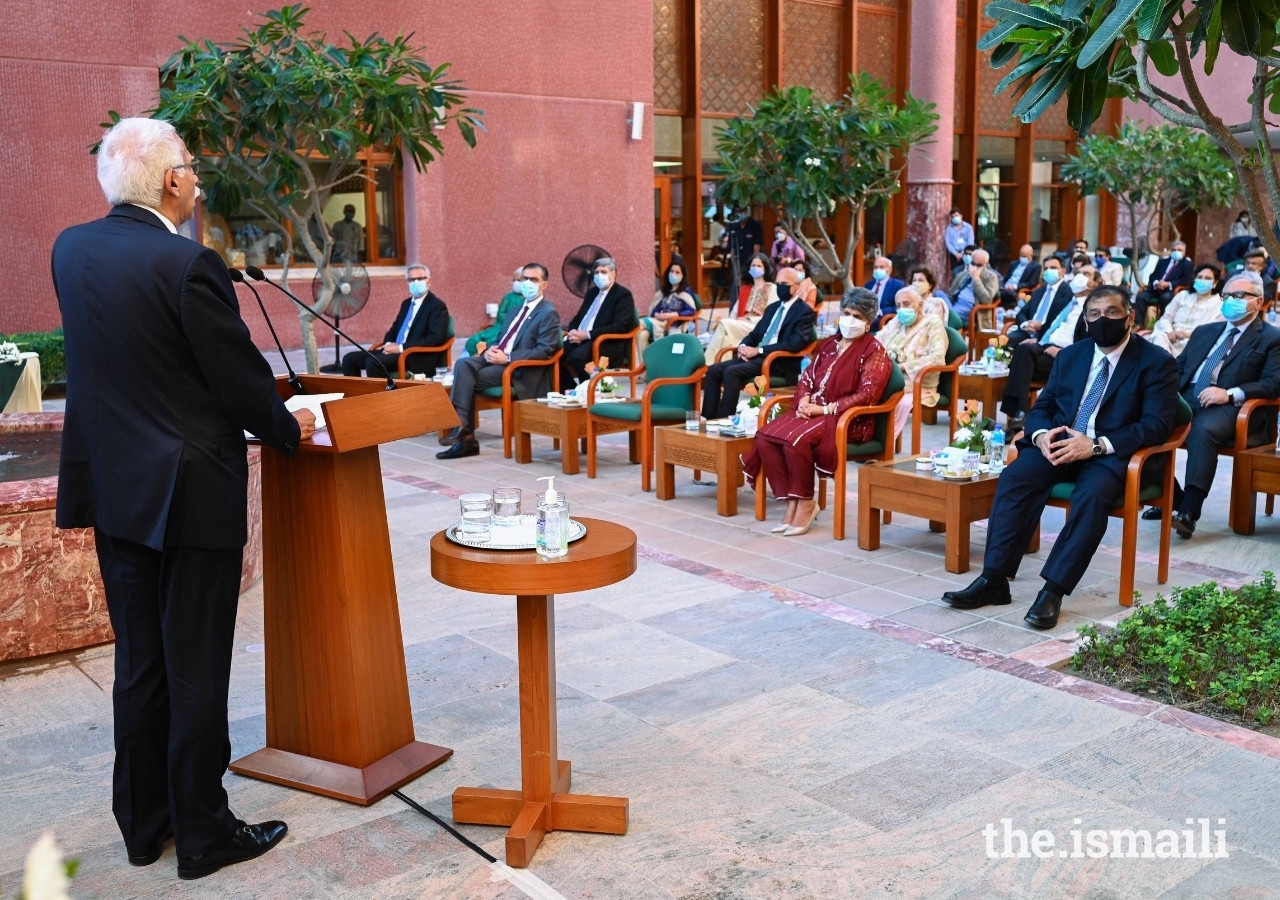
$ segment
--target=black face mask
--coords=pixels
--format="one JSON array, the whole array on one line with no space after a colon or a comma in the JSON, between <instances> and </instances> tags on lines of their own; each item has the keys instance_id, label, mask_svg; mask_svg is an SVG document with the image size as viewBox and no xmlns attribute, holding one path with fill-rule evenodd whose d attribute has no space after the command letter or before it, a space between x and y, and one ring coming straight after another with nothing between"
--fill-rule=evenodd
<instances>
[{"instance_id":1,"label":"black face mask","mask_svg":"<svg viewBox=\"0 0 1280 900\"><path fill-rule=\"evenodd\" d=\"M1129 327L1129 321L1127 316L1122 319L1111 319L1103 316L1092 322L1087 323L1087 334L1099 347L1108 348L1118 346L1124 339Z\"/></svg>"},{"instance_id":2,"label":"black face mask","mask_svg":"<svg viewBox=\"0 0 1280 900\"><path fill-rule=\"evenodd\" d=\"M778 283L776 286L777 295L780 301L784 303L788 301L791 297L792 285L785 283Z\"/></svg>"}]
</instances>

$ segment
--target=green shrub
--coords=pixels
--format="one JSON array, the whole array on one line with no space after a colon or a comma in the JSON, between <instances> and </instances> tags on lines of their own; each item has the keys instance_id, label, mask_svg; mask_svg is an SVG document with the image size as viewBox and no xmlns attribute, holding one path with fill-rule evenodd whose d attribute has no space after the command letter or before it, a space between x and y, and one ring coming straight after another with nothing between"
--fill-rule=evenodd
<instances>
[{"instance_id":1,"label":"green shrub","mask_svg":"<svg viewBox=\"0 0 1280 900\"><path fill-rule=\"evenodd\" d=\"M1272 723L1280 709L1280 598L1273 573L1267 571L1259 582L1251 582L1236 590L1222 589L1214 581L1188 588L1175 588L1169 600L1159 594L1153 603L1141 606L1112 630L1103 633L1093 624L1081 627L1082 643L1071 664L1082 675L1140 693L1153 693L1178 706L1196 708L1242 724L1264 726Z\"/></svg>"},{"instance_id":2,"label":"green shrub","mask_svg":"<svg viewBox=\"0 0 1280 900\"><path fill-rule=\"evenodd\" d=\"M39 354L40 360L42 387L58 381L66 381L66 365L63 330L59 328L51 332L37 332L0 335L0 342L14 342L22 352L35 352Z\"/></svg>"}]
</instances>

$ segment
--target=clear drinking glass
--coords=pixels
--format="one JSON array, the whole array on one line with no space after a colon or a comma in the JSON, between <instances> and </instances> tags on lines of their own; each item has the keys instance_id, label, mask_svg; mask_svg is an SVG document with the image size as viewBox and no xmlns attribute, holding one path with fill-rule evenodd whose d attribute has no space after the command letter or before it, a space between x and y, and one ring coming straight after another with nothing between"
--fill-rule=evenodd
<instances>
[{"instance_id":1,"label":"clear drinking glass","mask_svg":"<svg viewBox=\"0 0 1280 900\"><path fill-rule=\"evenodd\" d=\"M446 367L437 367L435 370L435 381L440 382L445 380L449 373L449 369Z\"/></svg>"},{"instance_id":2,"label":"clear drinking glass","mask_svg":"<svg viewBox=\"0 0 1280 900\"><path fill-rule=\"evenodd\" d=\"M696 410L687 410L685 420L685 429L691 431L699 431L701 422L700 411Z\"/></svg>"},{"instance_id":3,"label":"clear drinking glass","mask_svg":"<svg viewBox=\"0 0 1280 900\"><path fill-rule=\"evenodd\" d=\"M517 525L521 512L521 489L514 487L499 487L492 490L493 525Z\"/></svg>"},{"instance_id":4,"label":"clear drinking glass","mask_svg":"<svg viewBox=\"0 0 1280 900\"><path fill-rule=\"evenodd\" d=\"M486 493L463 494L460 499L462 535L474 539L488 539L490 535L493 521L493 499L491 495Z\"/></svg>"}]
</instances>

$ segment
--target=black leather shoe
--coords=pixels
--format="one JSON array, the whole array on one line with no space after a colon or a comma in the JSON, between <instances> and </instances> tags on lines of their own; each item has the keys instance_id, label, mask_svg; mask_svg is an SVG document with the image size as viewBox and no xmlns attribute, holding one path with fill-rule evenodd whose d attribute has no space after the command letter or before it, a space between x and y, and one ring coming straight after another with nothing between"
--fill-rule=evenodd
<instances>
[{"instance_id":1,"label":"black leather shoe","mask_svg":"<svg viewBox=\"0 0 1280 900\"><path fill-rule=\"evenodd\" d=\"M448 447L456 444L459 439L461 432L461 425L451 430L444 436L439 438L438 442L440 446Z\"/></svg>"},{"instance_id":2,"label":"black leather shoe","mask_svg":"<svg viewBox=\"0 0 1280 900\"><path fill-rule=\"evenodd\" d=\"M286 834L288 829L286 823L279 821L270 821L251 825L242 822L235 832L219 846L203 854L179 858L177 875L184 880L193 880L207 876L226 866L259 857L275 847Z\"/></svg>"},{"instance_id":3,"label":"black leather shoe","mask_svg":"<svg viewBox=\"0 0 1280 900\"><path fill-rule=\"evenodd\" d=\"M145 852L136 854L132 853L128 854L128 860L131 865L138 866L147 866L152 864L158 860L162 854L164 843L172 838L172 831L169 830L154 847Z\"/></svg>"},{"instance_id":4,"label":"black leather shoe","mask_svg":"<svg viewBox=\"0 0 1280 900\"><path fill-rule=\"evenodd\" d=\"M1162 515L1162 509L1158 507L1150 507L1145 509L1141 515L1141 519L1148 521L1160 520Z\"/></svg>"},{"instance_id":5,"label":"black leather shoe","mask_svg":"<svg viewBox=\"0 0 1280 900\"><path fill-rule=\"evenodd\" d=\"M480 451L480 446L477 440L464 438L459 440L447 449L436 454L437 459L447 460L479 455Z\"/></svg>"},{"instance_id":6,"label":"black leather shoe","mask_svg":"<svg viewBox=\"0 0 1280 900\"><path fill-rule=\"evenodd\" d=\"M1042 629L1050 629L1056 627L1060 612L1062 596L1042 588L1023 620L1033 628Z\"/></svg>"},{"instance_id":7,"label":"black leather shoe","mask_svg":"<svg viewBox=\"0 0 1280 900\"><path fill-rule=\"evenodd\" d=\"M1007 605L1012 602L1007 580L1003 578L993 582L980 575L969 586L962 590L945 592L942 596L942 600L953 608L962 609L974 609L989 605Z\"/></svg>"},{"instance_id":8,"label":"black leather shoe","mask_svg":"<svg viewBox=\"0 0 1280 900\"><path fill-rule=\"evenodd\" d=\"M1180 538L1187 539L1192 537L1196 527L1195 520L1191 518L1188 514L1181 512L1175 512L1172 518L1172 526Z\"/></svg>"},{"instance_id":9,"label":"black leather shoe","mask_svg":"<svg viewBox=\"0 0 1280 900\"><path fill-rule=\"evenodd\" d=\"M1025 415L1014 416L1007 418L1005 429L1006 434L1011 437L1015 436L1020 432L1024 431L1025 427Z\"/></svg>"}]
</instances>

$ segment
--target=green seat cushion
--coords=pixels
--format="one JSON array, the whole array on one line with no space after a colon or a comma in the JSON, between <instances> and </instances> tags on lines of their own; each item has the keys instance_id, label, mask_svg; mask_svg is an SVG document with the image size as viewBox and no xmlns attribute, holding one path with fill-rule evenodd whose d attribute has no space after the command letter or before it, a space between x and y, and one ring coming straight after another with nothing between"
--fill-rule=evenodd
<instances>
[{"instance_id":1,"label":"green seat cushion","mask_svg":"<svg viewBox=\"0 0 1280 900\"><path fill-rule=\"evenodd\" d=\"M639 422L641 418L642 404L638 402L614 403L595 404L590 409L591 415L601 418L623 421ZM680 406L652 405L651 410L651 420L656 421L685 421L686 407Z\"/></svg>"},{"instance_id":2,"label":"green seat cushion","mask_svg":"<svg viewBox=\"0 0 1280 900\"><path fill-rule=\"evenodd\" d=\"M501 385L497 385L483 389L480 393L484 396L495 399L502 399L503 395L503 388Z\"/></svg>"},{"instance_id":3,"label":"green seat cushion","mask_svg":"<svg viewBox=\"0 0 1280 900\"><path fill-rule=\"evenodd\" d=\"M1075 482L1061 482L1054 486L1050 495L1052 499L1070 502L1076 486ZM1147 503L1161 498L1162 490L1158 484L1141 488L1139 496L1139 503ZM1123 507L1124 497L1122 493L1114 503L1113 508Z\"/></svg>"},{"instance_id":4,"label":"green seat cushion","mask_svg":"<svg viewBox=\"0 0 1280 900\"><path fill-rule=\"evenodd\" d=\"M867 442L858 444L848 444L847 449L848 457L851 459L858 457L878 455L882 454L884 450L884 445L882 440L872 440Z\"/></svg>"},{"instance_id":5,"label":"green seat cushion","mask_svg":"<svg viewBox=\"0 0 1280 900\"><path fill-rule=\"evenodd\" d=\"M792 380L785 377L771 374L770 379L770 387L779 387L794 386L799 379Z\"/></svg>"}]
</instances>

